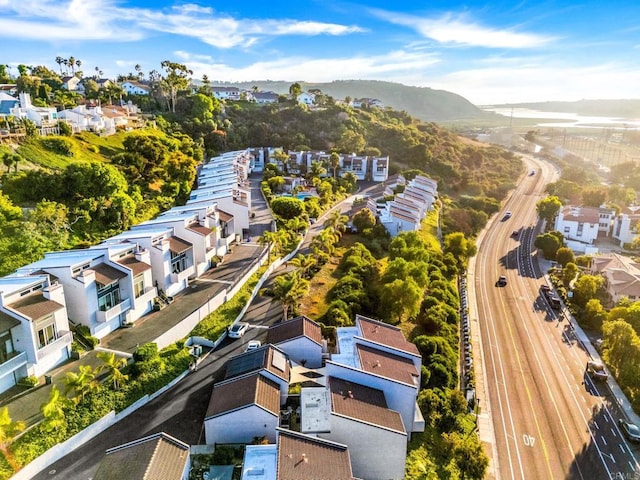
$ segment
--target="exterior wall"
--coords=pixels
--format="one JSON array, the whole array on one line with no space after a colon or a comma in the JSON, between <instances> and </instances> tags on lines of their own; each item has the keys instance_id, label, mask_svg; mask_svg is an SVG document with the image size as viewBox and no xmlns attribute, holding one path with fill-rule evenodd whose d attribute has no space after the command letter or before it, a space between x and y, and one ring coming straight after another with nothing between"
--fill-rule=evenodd
<instances>
[{"instance_id":1,"label":"exterior wall","mask_svg":"<svg viewBox=\"0 0 640 480\"><path fill-rule=\"evenodd\" d=\"M599 224L582 223L571 221L565 221L560 213L556 219L555 230L561 232L568 239L590 244L592 244L597 237L599 228ZM582 231L580 235L578 235L578 227L582 224Z\"/></svg>"},{"instance_id":2,"label":"exterior wall","mask_svg":"<svg viewBox=\"0 0 640 480\"><path fill-rule=\"evenodd\" d=\"M633 233L631 226L631 219L627 214L623 214L615 218L612 234L612 237L620 241L620 246L622 246L626 243L631 243L640 235L637 233Z\"/></svg>"},{"instance_id":3,"label":"exterior wall","mask_svg":"<svg viewBox=\"0 0 640 480\"><path fill-rule=\"evenodd\" d=\"M251 443L254 437L266 436L270 443L275 443L276 431L278 424L279 417L255 405L252 405L245 408L218 416L213 418L205 419L205 440L207 444L228 443Z\"/></svg>"},{"instance_id":4,"label":"exterior wall","mask_svg":"<svg viewBox=\"0 0 640 480\"><path fill-rule=\"evenodd\" d=\"M322 365L322 346L305 337L301 337L295 339L277 344L276 346L287 354L292 362L300 364L302 360L306 360L305 366L308 368L320 368Z\"/></svg>"},{"instance_id":5,"label":"exterior wall","mask_svg":"<svg viewBox=\"0 0 640 480\"><path fill-rule=\"evenodd\" d=\"M406 430L411 431L413 427L414 417L414 412L418 391L418 387L414 387L385 378L370 374L361 370L352 368L329 361L327 361L325 367L325 373L326 377L334 377L378 389L383 391L387 402L388 408L399 412Z\"/></svg>"},{"instance_id":6,"label":"exterior wall","mask_svg":"<svg viewBox=\"0 0 640 480\"><path fill-rule=\"evenodd\" d=\"M404 480L404 475L407 441L406 435L363 423L352 419L333 414L331 414L331 432L318 434L318 437L348 445L354 477L370 480ZM380 454L381 445L384 449L384 454Z\"/></svg>"}]
</instances>

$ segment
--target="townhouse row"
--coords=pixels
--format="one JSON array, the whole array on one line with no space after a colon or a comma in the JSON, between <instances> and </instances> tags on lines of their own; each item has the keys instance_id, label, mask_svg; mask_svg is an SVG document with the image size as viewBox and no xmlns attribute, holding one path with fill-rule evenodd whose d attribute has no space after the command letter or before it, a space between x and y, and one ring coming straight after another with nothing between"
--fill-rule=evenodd
<instances>
[{"instance_id":1,"label":"townhouse row","mask_svg":"<svg viewBox=\"0 0 640 480\"><path fill-rule=\"evenodd\" d=\"M233 357L226 363L224 379L214 385L204 421L205 441L216 448L224 444L245 445L241 479L278 480L319 478L326 480L347 480L351 479L384 480L404 478L406 451L412 432L424 432L425 423L417 403L420 386L421 356L415 345L405 339L401 329L357 314L354 327L338 327L334 347L329 348L327 339L323 339L319 324L303 316L271 326L267 333L267 345ZM100 465L94 479L117 478L113 475L125 467L122 462L132 462L134 452L144 441L156 445L159 441L171 450L175 472L169 479L184 479L189 466L188 446L162 433L109 450ZM161 458L136 460L129 468L154 469ZM234 466L211 466L209 478L224 478L223 471ZM300 394L289 394L290 386L296 384L301 386Z\"/></svg>"},{"instance_id":2,"label":"townhouse row","mask_svg":"<svg viewBox=\"0 0 640 480\"><path fill-rule=\"evenodd\" d=\"M119 328L130 325L188 287L190 283L221 261L232 243L240 241L249 227L251 196L248 180L250 172L250 154L246 151L237 151L213 158L198 169L198 188L193 190L186 205L174 207L154 219L141 223L90 248L50 252L42 259L20 268L0 281L0 392L5 391L27 376L39 377L69 358L73 339L72 326L85 325L93 337L100 339Z\"/></svg>"}]
</instances>

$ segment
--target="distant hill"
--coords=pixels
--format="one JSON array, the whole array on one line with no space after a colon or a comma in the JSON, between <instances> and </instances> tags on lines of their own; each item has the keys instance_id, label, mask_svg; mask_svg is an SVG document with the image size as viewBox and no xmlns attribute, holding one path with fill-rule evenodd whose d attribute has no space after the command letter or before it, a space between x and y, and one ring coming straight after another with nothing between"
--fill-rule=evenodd
<instances>
[{"instance_id":1,"label":"distant hill","mask_svg":"<svg viewBox=\"0 0 640 480\"><path fill-rule=\"evenodd\" d=\"M318 89L337 100L343 100L347 97L356 98L375 98L381 101L384 106L388 106L400 111L405 111L411 115L423 121L442 121L483 118L488 114L461 96L451 92L422 87L414 87L391 82L368 80L344 80L327 83L318 83L298 82L304 92L313 89ZM290 85L295 82L271 81L241 82L237 83L219 82L212 81L212 85L236 86L250 91L254 85L263 91L271 91L281 94L288 94Z\"/></svg>"},{"instance_id":2,"label":"distant hill","mask_svg":"<svg viewBox=\"0 0 640 480\"><path fill-rule=\"evenodd\" d=\"M503 108L524 108L548 112L558 112L575 113L583 115L614 117L636 120L640 119L640 99L636 99L606 100L603 99L599 100L583 100L567 102L561 101L554 101L531 103L520 103L514 104L494 105L494 107Z\"/></svg>"}]
</instances>

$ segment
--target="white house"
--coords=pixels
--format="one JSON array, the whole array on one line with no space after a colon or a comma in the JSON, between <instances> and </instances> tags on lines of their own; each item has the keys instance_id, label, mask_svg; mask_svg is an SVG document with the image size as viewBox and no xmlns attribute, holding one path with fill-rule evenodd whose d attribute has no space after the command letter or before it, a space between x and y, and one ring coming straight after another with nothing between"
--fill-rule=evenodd
<instances>
[{"instance_id":1,"label":"white house","mask_svg":"<svg viewBox=\"0 0 640 480\"><path fill-rule=\"evenodd\" d=\"M299 316L290 320L273 325L268 329L267 336L267 343L275 346L287 354L291 361L309 368L320 368L322 364L323 343L320 325L312 320L304 316Z\"/></svg>"},{"instance_id":2,"label":"white house","mask_svg":"<svg viewBox=\"0 0 640 480\"><path fill-rule=\"evenodd\" d=\"M272 92L253 92L252 96L254 101L259 104L273 104L278 102L279 94Z\"/></svg>"},{"instance_id":3,"label":"white house","mask_svg":"<svg viewBox=\"0 0 640 480\"><path fill-rule=\"evenodd\" d=\"M237 87L212 86L211 90L214 96L219 100L225 100L236 101L241 99L241 90Z\"/></svg>"},{"instance_id":4,"label":"white house","mask_svg":"<svg viewBox=\"0 0 640 480\"><path fill-rule=\"evenodd\" d=\"M404 480L405 461L408 437L400 413L389 408L385 396L385 392L380 389L373 388L351 381L330 377L328 382L330 395L329 432L317 432L317 436L348 446L352 464L354 476L371 480ZM308 411L306 396L302 396L302 416ZM311 387L315 389L322 387Z\"/></svg>"},{"instance_id":5,"label":"white house","mask_svg":"<svg viewBox=\"0 0 640 480\"><path fill-rule=\"evenodd\" d=\"M31 275L13 274L0 279L0 393L15 385L21 378L32 375L38 377L65 361L69 358L72 341L62 284L52 283L49 275L40 273Z\"/></svg>"},{"instance_id":6,"label":"white house","mask_svg":"<svg viewBox=\"0 0 640 480\"><path fill-rule=\"evenodd\" d=\"M186 289L189 285L189 280L195 277L196 269L194 261L193 244L177 236L172 228L167 226L137 225L130 230L106 240L102 245L111 246L123 245L127 243L137 245L148 254L151 276L151 283L159 292L167 296L173 296Z\"/></svg>"},{"instance_id":7,"label":"white house","mask_svg":"<svg viewBox=\"0 0 640 480\"><path fill-rule=\"evenodd\" d=\"M266 437L271 443L275 441L276 429L279 425L280 411L280 389L277 383L258 373L224 381L215 384L213 390L204 420L205 440L207 444L230 443L251 443L254 438Z\"/></svg>"},{"instance_id":8,"label":"white house","mask_svg":"<svg viewBox=\"0 0 640 480\"><path fill-rule=\"evenodd\" d=\"M615 217L612 230L612 237L619 241L621 247L632 242L640 236L640 229L638 225L640 221L640 206L630 206L624 208L619 215Z\"/></svg>"},{"instance_id":9,"label":"white house","mask_svg":"<svg viewBox=\"0 0 640 480\"><path fill-rule=\"evenodd\" d=\"M80 78L74 75L75 76L68 76L62 77L61 82L62 80L62 88L63 88L69 91L74 91L78 90L78 88L81 82Z\"/></svg>"},{"instance_id":10,"label":"white house","mask_svg":"<svg viewBox=\"0 0 640 480\"><path fill-rule=\"evenodd\" d=\"M563 234L570 248L579 251L584 251L584 244L592 245L598 236L599 232L601 232L608 236L615 214L614 210L601 207L566 206L561 208L556 218L554 229Z\"/></svg>"},{"instance_id":11,"label":"white house","mask_svg":"<svg viewBox=\"0 0 640 480\"><path fill-rule=\"evenodd\" d=\"M132 323L153 309L153 301L158 293L153 285L149 250L142 249L139 245L127 242L119 244L94 246L87 249L45 253L45 258L21 268L16 273L22 275L43 272L53 275L64 288L64 293L69 319L87 326L94 337L101 338L114 331L123 325Z\"/></svg>"},{"instance_id":12,"label":"white house","mask_svg":"<svg viewBox=\"0 0 640 480\"><path fill-rule=\"evenodd\" d=\"M303 104L309 106L314 105L315 103L315 96L313 93L307 92L301 92L296 98L296 99L299 104Z\"/></svg>"},{"instance_id":13,"label":"white house","mask_svg":"<svg viewBox=\"0 0 640 480\"><path fill-rule=\"evenodd\" d=\"M90 131L98 133L113 134L116 130L115 119L111 116L104 115L101 106L88 107L85 105L82 105L69 109L64 110L58 113L59 118L69 121L72 125L74 132L83 131Z\"/></svg>"},{"instance_id":14,"label":"white house","mask_svg":"<svg viewBox=\"0 0 640 480\"><path fill-rule=\"evenodd\" d=\"M57 125L58 118L58 114L55 107L35 107L31 104L30 95L23 92L19 94L19 106L15 106L9 110L11 115L21 119L28 119L34 122L38 127L43 128L53 127Z\"/></svg>"},{"instance_id":15,"label":"white house","mask_svg":"<svg viewBox=\"0 0 640 480\"><path fill-rule=\"evenodd\" d=\"M246 445L242 466L242 473L241 480L292 480L311 479L334 480L354 480L348 446L342 444L280 428L276 432L276 444L262 445Z\"/></svg>"},{"instance_id":16,"label":"white house","mask_svg":"<svg viewBox=\"0 0 640 480\"><path fill-rule=\"evenodd\" d=\"M127 95L150 95L150 87L137 81L130 80L122 83L121 82L120 86Z\"/></svg>"},{"instance_id":17,"label":"white house","mask_svg":"<svg viewBox=\"0 0 640 480\"><path fill-rule=\"evenodd\" d=\"M189 445L163 432L161 432L108 449L96 472L93 476L93 480L104 480L123 479L136 480L152 479L175 480L188 480L191 468L190 453Z\"/></svg>"}]
</instances>

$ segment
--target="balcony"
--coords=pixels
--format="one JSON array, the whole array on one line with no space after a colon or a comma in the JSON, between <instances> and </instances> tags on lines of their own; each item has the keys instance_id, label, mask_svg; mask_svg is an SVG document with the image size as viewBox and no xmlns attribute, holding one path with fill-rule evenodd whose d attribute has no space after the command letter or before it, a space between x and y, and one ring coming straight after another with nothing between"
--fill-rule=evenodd
<instances>
[{"instance_id":1,"label":"balcony","mask_svg":"<svg viewBox=\"0 0 640 480\"><path fill-rule=\"evenodd\" d=\"M57 339L37 351L37 357L40 361L51 353L55 351L59 351L63 347L71 344L73 340L72 332L66 331L60 331Z\"/></svg>"},{"instance_id":2,"label":"balcony","mask_svg":"<svg viewBox=\"0 0 640 480\"><path fill-rule=\"evenodd\" d=\"M183 282L185 280L191 276L195 274L195 266L191 266L186 268L186 269L179 273L173 273L170 275L171 283L175 284Z\"/></svg>"},{"instance_id":3,"label":"balcony","mask_svg":"<svg viewBox=\"0 0 640 480\"><path fill-rule=\"evenodd\" d=\"M143 305L151 301L158 295L156 287L147 286L144 290L144 293L138 297L134 301L136 306Z\"/></svg>"},{"instance_id":4,"label":"balcony","mask_svg":"<svg viewBox=\"0 0 640 480\"><path fill-rule=\"evenodd\" d=\"M122 313L124 313L131 309L131 301L127 298L117 305L106 311L97 311L97 318L98 322L104 323L109 321L118 316Z\"/></svg>"},{"instance_id":5,"label":"balcony","mask_svg":"<svg viewBox=\"0 0 640 480\"><path fill-rule=\"evenodd\" d=\"M3 377L19 369L27 364L27 354L24 352L16 352L16 354L0 365L0 377Z\"/></svg>"}]
</instances>

